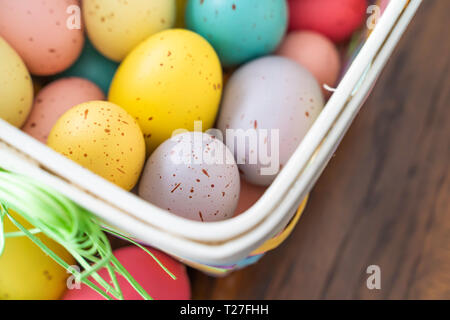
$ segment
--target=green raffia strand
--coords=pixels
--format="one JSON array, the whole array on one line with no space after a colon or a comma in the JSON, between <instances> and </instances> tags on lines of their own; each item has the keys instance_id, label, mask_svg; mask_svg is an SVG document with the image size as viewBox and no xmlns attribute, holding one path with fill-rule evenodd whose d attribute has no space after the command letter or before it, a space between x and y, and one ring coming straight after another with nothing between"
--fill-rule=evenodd
<instances>
[{"instance_id":1,"label":"green raffia strand","mask_svg":"<svg viewBox=\"0 0 450 320\"><path fill-rule=\"evenodd\" d=\"M173 280L177 279L175 275L168 270L156 257L155 255L143 246L136 242L130 238L118 232L113 230L110 228L101 228L105 231L112 234L117 236L123 238L141 249L144 251L154 259L158 264Z\"/></svg>"},{"instance_id":2,"label":"green raffia strand","mask_svg":"<svg viewBox=\"0 0 450 320\"><path fill-rule=\"evenodd\" d=\"M114 230L102 228L98 219L86 210L50 188L42 188L37 181L24 176L6 171L0 168L0 255L4 252L5 238L25 236L31 240L56 262L71 273L80 281L101 295L106 299L111 300L111 296L116 299L123 299L123 294L118 282L116 274L123 276L134 289L146 300L153 299L137 282L120 263L113 254L108 240L103 230L123 238L138 246L151 256L172 279L177 279L152 253L131 239ZM44 234L64 247L78 262L84 272L78 272L52 251L34 234ZM10 215L9 209L13 210L18 213L35 228L28 230ZM7 233L4 232L4 220L6 216L20 231ZM112 286L97 273L103 267L107 268L112 282ZM99 284L97 285L89 280L89 276Z\"/></svg>"}]
</instances>

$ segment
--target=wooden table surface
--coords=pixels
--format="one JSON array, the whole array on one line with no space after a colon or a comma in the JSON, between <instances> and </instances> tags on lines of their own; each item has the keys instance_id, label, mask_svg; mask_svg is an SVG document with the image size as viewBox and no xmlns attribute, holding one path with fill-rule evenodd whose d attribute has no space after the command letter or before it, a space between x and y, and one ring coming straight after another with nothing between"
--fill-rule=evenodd
<instances>
[{"instance_id":1,"label":"wooden table surface","mask_svg":"<svg viewBox=\"0 0 450 320\"><path fill-rule=\"evenodd\" d=\"M375 88L313 191L305 213L292 235L280 248L266 255L258 264L221 279L212 278L195 271L190 272L193 288L193 297L197 299L413 299L450 298L450 178L449 174L450 152L450 31L448 17L450 10L450 0L424 0L422 6L384 71ZM366 267L377 264L381 269L381 290L369 290L366 286Z\"/></svg>"}]
</instances>

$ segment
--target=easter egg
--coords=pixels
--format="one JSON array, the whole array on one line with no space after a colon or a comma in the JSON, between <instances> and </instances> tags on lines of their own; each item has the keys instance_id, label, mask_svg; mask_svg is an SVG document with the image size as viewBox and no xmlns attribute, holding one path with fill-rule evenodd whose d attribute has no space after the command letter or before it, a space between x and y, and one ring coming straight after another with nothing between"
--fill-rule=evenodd
<instances>
[{"instance_id":1,"label":"easter egg","mask_svg":"<svg viewBox=\"0 0 450 320\"><path fill-rule=\"evenodd\" d=\"M182 128L194 131L194 121L202 121L203 130L207 130L213 126L217 114L222 92L222 71L219 60L213 48L200 36L188 30L173 29L158 33L142 43L130 53L120 66L113 80L109 94L109 101L113 102L122 107L137 120L144 134L147 145L147 152L151 152L160 144L172 136L174 130Z\"/></svg>"},{"instance_id":2,"label":"easter egg","mask_svg":"<svg viewBox=\"0 0 450 320\"><path fill-rule=\"evenodd\" d=\"M367 0L342 0L338 1L334 0L289 0L290 21L289 30L310 30L319 32L328 37L335 42L340 42L348 39L362 24L365 18L367 6Z\"/></svg>"},{"instance_id":3,"label":"easter egg","mask_svg":"<svg viewBox=\"0 0 450 320\"><path fill-rule=\"evenodd\" d=\"M111 103L102 101L91 101L76 106L67 111L56 123L49 135L47 143L51 148L67 157L109 181L127 190L131 190L137 182L145 161L145 145L141 130L135 120L120 107Z\"/></svg>"},{"instance_id":4,"label":"easter egg","mask_svg":"<svg viewBox=\"0 0 450 320\"><path fill-rule=\"evenodd\" d=\"M33 86L31 78L25 65L18 54L11 48L5 40L0 37L0 118L17 127L22 126L31 110L33 98Z\"/></svg>"},{"instance_id":5,"label":"easter egg","mask_svg":"<svg viewBox=\"0 0 450 320\"><path fill-rule=\"evenodd\" d=\"M67 288L66 284L66 280L69 276L66 270L57 263L45 253L31 240L24 235L23 237L5 238L5 249L2 255L0 255L0 300L55 300L60 298ZM70 254L61 246L49 238L42 234L35 235L52 251L70 265L74 265L74 260ZM5 233L14 232L20 231L6 216L3 220ZM10 210L10 213L20 224L29 229L34 228L18 214Z\"/></svg>"},{"instance_id":6,"label":"easter egg","mask_svg":"<svg viewBox=\"0 0 450 320\"><path fill-rule=\"evenodd\" d=\"M80 25L69 28L69 23L72 18L72 11L69 11L70 7L79 8L80 2L77 0L48 0L44 1L26 0L17 1L15 0L0 0L0 35L17 51L24 61L30 72L35 75L52 75L67 69L78 57L83 46L84 38L83 32Z\"/></svg>"},{"instance_id":7,"label":"easter egg","mask_svg":"<svg viewBox=\"0 0 450 320\"><path fill-rule=\"evenodd\" d=\"M265 187L254 185L249 183L244 179L241 178L241 184L239 200L234 216L237 216L245 212L253 206L261 197L265 192L267 188Z\"/></svg>"},{"instance_id":8,"label":"easter egg","mask_svg":"<svg viewBox=\"0 0 450 320\"><path fill-rule=\"evenodd\" d=\"M337 81L341 67L341 63L339 53L334 44L327 38L319 33L308 31L295 31L288 34L277 52L277 54L291 59L299 63L313 74L327 96L329 92L322 88L325 84L331 87L334 87Z\"/></svg>"},{"instance_id":9,"label":"easter egg","mask_svg":"<svg viewBox=\"0 0 450 320\"><path fill-rule=\"evenodd\" d=\"M36 97L32 110L25 124L22 129L27 133L43 143L46 143L48 135L56 122L63 114L71 108L84 102L105 99L103 92L94 84L88 80L80 78L64 78L51 83L42 89Z\"/></svg>"},{"instance_id":10,"label":"easter egg","mask_svg":"<svg viewBox=\"0 0 450 320\"><path fill-rule=\"evenodd\" d=\"M186 11L186 23L187 27L205 37L213 46L217 52L223 65L228 67L240 64L260 56L266 55L274 51L281 42L287 27L288 10L286 0L213 0L207 1L189 0Z\"/></svg>"},{"instance_id":11,"label":"easter egg","mask_svg":"<svg viewBox=\"0 0 450 320\"><path fill-rule=\"evenodd\" d=\"M115 250L113 254L130 274L151 297L157 300L187 300L191 297L189 280L185 266L180 263L169 256L153 248L148 248L157 258L176 278L174 281L157 263L148 253L137 247L131 246ZM104 298L86 285L82 284L80 289L67 290L62 300L104 300ZM129 284L125 278L118 276L118 283L123 293L124 300L142 300L141 295ZM109 282L111 277L106 269L101 269L98 273L104 279ZM95 283L97 281L91 280Z\"/></svg>"},{"instance_id":12,"label":"easter egg","mask_svg":"<svg viewBox=\"0 0 450 320\"><path fill-rule=\"evenodd\" d=\"M229 80L225 91L217 126L222 132L226 132L226 144L233 152L243 178L248 182L262 186L267 186L274 180L280 170L287 162L320 113L324 105L324 101L320 87L310 72L292 60L282 57L270 56L255 60L243 66L236 71Z\"/></svg>"},{"instance_id":13,"label":"easter egg","mask_svg":"<svg viewBox=\"0 0 450 320\"><path fill-rule=\"evenodd\" d=\"M147 161L139 187L139 196L161 208L188 219L205 222L224 220L232 217L238 201L240 185L238 169L232 154L220 140L208 134L199 132L189 132L176 135L159 146Z\"/></svg>"},{"instance_id":14,"label":"easter egg","mask_svg":"<svg viewBox=\"0 0 450 320\"><path fill-rule=\"evenodd\" d=\"M137 45L151 35L165 29L171 28L175 21L176 11L175 0L142 0L124 1L96 0L96 1L83 1L83 15L88 35L95 47L105 56L115 61L122 61L129 52Z\"/></svg>"},{"instance_id":15,"label":"easter egg","mask_svg":"<svg viewBox=\"0 0 450 320\"><path fill-rule=\"evenodd\" d=\"M101 55L92 45L90 41L86 39L82 53L76 62L68 69L62 73L57 75L57 78L74 77L79 77L87 79L91 81L101 88L105 94L107 94L112 80L119 64Z\"/></svg>"}]
</instances>

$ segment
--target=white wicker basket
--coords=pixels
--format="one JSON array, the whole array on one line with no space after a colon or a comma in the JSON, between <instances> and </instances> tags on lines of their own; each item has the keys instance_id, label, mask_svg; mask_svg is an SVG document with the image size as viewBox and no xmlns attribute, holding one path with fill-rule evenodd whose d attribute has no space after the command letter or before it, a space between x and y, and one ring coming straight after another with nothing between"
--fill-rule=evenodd
<instances>
[{"instance_id":1,"label":"white wicker basket","mask_svg":"<svg viewBox=\"0 0 450 320\"><path fill-rule=\"evenodd\" d=\"M286 227L302 201L308 194L335 151L349 126L364 102L384 66L420 4L422 0L392 0L375 28L343 77L338 87L321 114L290 160L260 200L245 213L227 221L208 223L189 221L158 208L134 195L119 188L62 156L0 119L0 167L36 178L94 213L106 223L124 232L145 243L158 248L183 260L212 265L233 264L244 258Z\"/></svg>"}]
</instances>

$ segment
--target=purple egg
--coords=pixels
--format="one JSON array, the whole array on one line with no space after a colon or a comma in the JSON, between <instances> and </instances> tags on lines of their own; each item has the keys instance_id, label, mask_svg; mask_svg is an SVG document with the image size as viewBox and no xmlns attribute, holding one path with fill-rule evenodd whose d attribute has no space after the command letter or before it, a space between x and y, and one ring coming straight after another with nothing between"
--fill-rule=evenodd
<instances>
[{"instance_id":1,"label":"purple egg","mask_svg":"<svg viewBox=\"0 0 450 320\"><path fill-rule=\"evenodd\" d=\"M208 134L199 132L190 132L177 135L166 141L158 147L148 160L139 187L139 196L161 208L188 219L206 222L219 221L232 217L237 206L240 189L240 180L238 168L232 154L224 144L217 138Z\"/></svg>"},{"instance_id":2,"label":"purple egg","mask_svg":"<svg viewBox=\"0 0 450 320\"><path fill-rule=\"evenodd\" d=\"M264 186L270 185L277 175L280 169L285 165L317 118L324 106L324 99L318 83L311 73L295 62L283 57L270 56L255 60L243 66L236 71L226 85L217 127L223 132L227 146L233 153L244 179L253 184Z\"/></svg>"}]
</instances>

